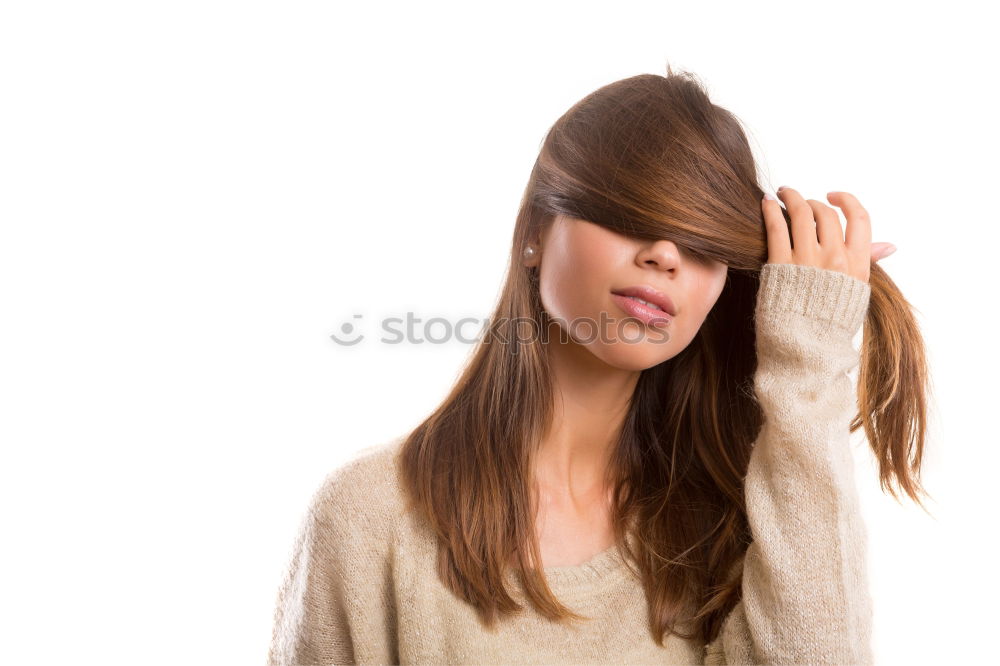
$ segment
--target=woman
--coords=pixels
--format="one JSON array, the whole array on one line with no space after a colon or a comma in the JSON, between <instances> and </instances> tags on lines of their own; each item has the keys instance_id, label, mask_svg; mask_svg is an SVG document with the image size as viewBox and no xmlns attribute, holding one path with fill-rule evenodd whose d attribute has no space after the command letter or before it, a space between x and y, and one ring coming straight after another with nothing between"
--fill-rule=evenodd
<instances>
[{"instance_id":1,"label":"woman","mask_svg":"<svg viewBox=\"0 0 1000 666\"><path fill-rule=\"evenodd\" d=\"M640 75L605 86L574 105L550 128L530 177L516 222L507 279L488 328L451 394L422 424L400 439L370 448L327 478L313 499L279 597L269 663L871 663L871 606L865 562L867 537L854 484L848 435L863 425L885 485L893 481L917 503L927 387L923 344L909 306L876 262L893 248L872 242L868 215L854 195L836 191L827 197L846 217L846 231L835 209L787 187L777 193L784 207L758 187L752 152L736 118L710 101L695 77L668 69L668 76ZM860 356L852 340L866 322ZM859 364L857 393L848 373Z\"/></svg>"}]
</instances>

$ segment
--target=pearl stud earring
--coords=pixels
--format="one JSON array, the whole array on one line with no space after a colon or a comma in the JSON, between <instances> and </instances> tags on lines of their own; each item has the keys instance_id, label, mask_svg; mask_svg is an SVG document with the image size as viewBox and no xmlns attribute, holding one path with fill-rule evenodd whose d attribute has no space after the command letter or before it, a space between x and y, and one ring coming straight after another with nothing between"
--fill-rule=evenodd
<instances>
[{"instance_id":1,"label":"pearl stud earring","mask_svg":"<svg viewBox=\"0 0 1000 666\"><path fill-rule=\"evenodd\" d=\"M534 257L537 252L533 245L529 245L524 248L523 253L524 257L529 259Z\"/></svg>"}]
</instances>

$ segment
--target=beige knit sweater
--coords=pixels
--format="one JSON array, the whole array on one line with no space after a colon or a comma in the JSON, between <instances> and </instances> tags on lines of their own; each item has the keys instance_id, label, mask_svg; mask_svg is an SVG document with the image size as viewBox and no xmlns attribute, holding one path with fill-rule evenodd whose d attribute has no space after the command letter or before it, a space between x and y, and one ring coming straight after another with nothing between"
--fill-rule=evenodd
<instances>
[{"instance_id":1,"label":"beige knit sweater","mask_svg":"<svg viewBox=\"0 0 1000 666\"><path fill-rule=\"evenodd\" d=\"M269 665L367 663L470 664L567 663L750 664L871 664L871 611L866 564L867 530L860 514L849 444L849 424L857 405L849 370L859 362L852 340L866 316L870 285L840 272L789 264L765 264L756 307L758 359L754 388L766 418L750 460L744 488L753 540L743 561L742 599L726 619L718 638L706 647L670 635L660 649L650 633L644 592L614 546L580 566L546 567L545 574L554 593L571 608L594 619L580 626L558 625L534 613L512 571L509 580L514 598L525 603L525 613L490 632L481 626L473 609L450 593L437 579L435 538L404 511L394 457L403 438L368 448L326 478L311 501L278 595Z\"/></svg>"}]
</instances>

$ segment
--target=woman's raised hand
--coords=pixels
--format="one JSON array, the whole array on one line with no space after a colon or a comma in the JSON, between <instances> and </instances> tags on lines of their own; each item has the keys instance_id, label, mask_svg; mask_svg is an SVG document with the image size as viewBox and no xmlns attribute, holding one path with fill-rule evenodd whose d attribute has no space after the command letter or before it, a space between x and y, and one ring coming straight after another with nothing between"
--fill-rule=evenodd
<instances>
[{"instance_id":1,"label":"woman's raised hand","mask_svg":"<svg viewBox=\"0 0 1000 666\"><path fill-rule=\"evenodd\" d=\"M768 263L785 263L811 266L843 272L865 282L869 280L871 263L880 260L896 250L891 243L872 243L870 219L867 212L852 194L845 192L830 192L827 196L828 200L843 211L847 221L846 236L837 211L824 203L812 199L806 200L794 189L783 186L776 190L791 218L791 241L789 231L777 199L767 194L762 202L768 245Z\"/></svg>"}]
</instances>

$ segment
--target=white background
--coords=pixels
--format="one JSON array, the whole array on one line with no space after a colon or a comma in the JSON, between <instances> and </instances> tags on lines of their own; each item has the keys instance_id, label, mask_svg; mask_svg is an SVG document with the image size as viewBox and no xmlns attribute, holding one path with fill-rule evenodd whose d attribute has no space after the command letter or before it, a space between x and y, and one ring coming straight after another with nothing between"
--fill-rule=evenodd
<instances>
[{"instance_id":1,"label":"white background","mask_svg":"<svg viewBox=\"0 0 1000 666\"><path fill-rule=\"evenodd\" d=\"M880 492L870 453L857 446L858 482L870 535L870 568L876 607L875 646L879 664L953 663L982 655L994 632L997 435L994 348L998 133L993 30L979 3L473 3L173 2L4 3L0 15L0 379L1 653L5 663L263 664L272 626L273 604L306 502L324 475L361 449L408 431L440 403L472 345L334 345L329 336L357 313L367 322L411 311L422 317L488 316L501 284L520 195L545 131L572 103L604 84L640 73L665 73L667 63L697 73L717 103L735 112L749 132L769 190L785 184L821 201L830 189L854 192L873 216L874 240L895 242L899 252L881 263L916 309L927 340L936 390L924 475L933 518Z\"/></svg>"}]
</instances>

